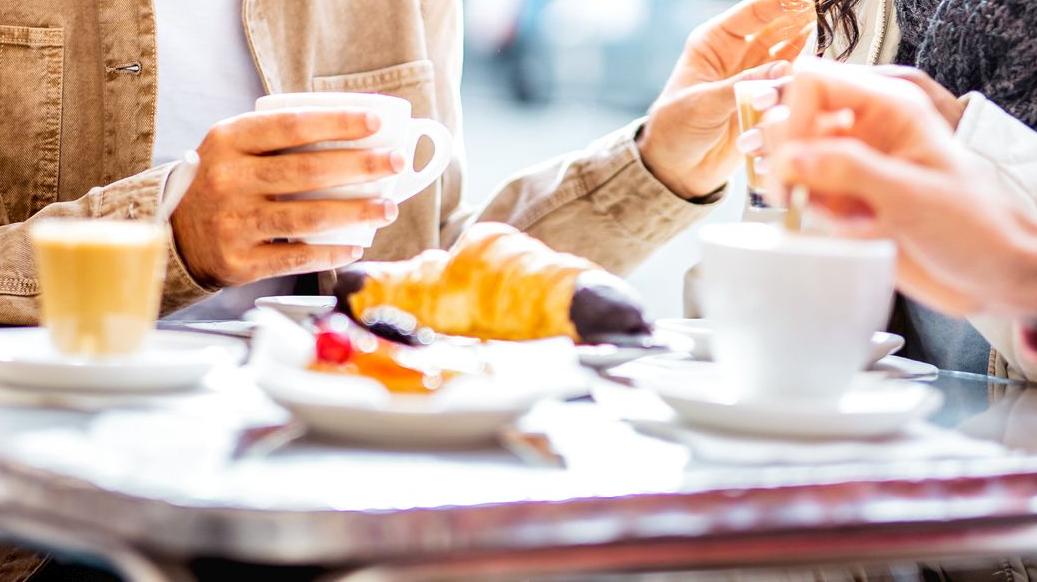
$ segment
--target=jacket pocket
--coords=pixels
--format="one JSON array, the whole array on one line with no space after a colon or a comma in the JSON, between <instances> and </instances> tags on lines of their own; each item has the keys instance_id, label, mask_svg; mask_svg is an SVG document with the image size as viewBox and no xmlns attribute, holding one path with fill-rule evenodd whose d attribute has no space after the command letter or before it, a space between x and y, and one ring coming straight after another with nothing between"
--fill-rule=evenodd
<instances>
[{"instance_id":1,"label":"jacket pocket","mask_svg":"<svg viewBox=\"0 0 1037 582\"><path fill-rule=\"evenodd\" d=\"M4 216L0 216L0 224L23 221L44 207L56 201L58 196L62 108L63 56L63 29L0 25L0 199Z\"/></svg>"},{"instance_id":2,"label":"jacket pocket","mask_svg":"<svg viewBox=\"0 0 1037 582\"><path fill-rule=\"evenodd\" d=\"M407 99L412 102L415 117L429 117L434 109L434 67L432 61L422 60L371 71L341 75L314 77L313 82L313 90L319 92L341 92L376 93L392 95Z\"/></svg>"}]
</instances>

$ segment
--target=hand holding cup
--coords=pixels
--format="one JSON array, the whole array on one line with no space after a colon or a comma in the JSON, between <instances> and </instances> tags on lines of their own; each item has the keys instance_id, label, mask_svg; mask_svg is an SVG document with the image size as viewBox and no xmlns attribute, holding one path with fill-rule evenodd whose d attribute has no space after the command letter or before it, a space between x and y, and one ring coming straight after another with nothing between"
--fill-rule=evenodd
<instances>
[{"instance_id":1,"label":"hand holding cup","mask_svg":"<svg viewBox=\"0 0 1037 582\"><path fill-rule=\"evenodd\" d=\"M179 252L191 274L203 285L215 287L243 285L264 278L338 268L360 258L363 250L354 246L313 246L287 241L360 223L378 226L391 224L399 213L395 201L382 199L277 201L279 195L375 180L403 172L407 161L403 153L389 149L345 150L281 153L286 150L323 141L360 139L375 134L382 124L378 116L361 109L315 109L250 113L214 125L198 149L200 160L197 176L170 221Z\"/></svg>"}]
</instances>

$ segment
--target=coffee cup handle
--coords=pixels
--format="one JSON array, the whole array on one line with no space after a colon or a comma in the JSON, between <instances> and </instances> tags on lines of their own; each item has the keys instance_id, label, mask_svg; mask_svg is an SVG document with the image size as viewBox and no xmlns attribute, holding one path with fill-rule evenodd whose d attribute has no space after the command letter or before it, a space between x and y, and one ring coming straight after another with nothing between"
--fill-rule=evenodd
<instances>
[{"instance_id":1,"label":"coffee cup handle","mask_svg":"<svg viewBox=\"0 0 1037 582\"><path fill-rule=\"evenodd\" d=\"M453 137L449 130L439 122L428 119L413 119L410 126L409 160L414 160L420 137L425 136L432 140L435 150L431 161L419 172L415 171L412 164L408 166L400 176L396 186L394 200L399 203L421 192L433 184L444 173L451 162L453 149Z\"/></svg>"}]
</instances>

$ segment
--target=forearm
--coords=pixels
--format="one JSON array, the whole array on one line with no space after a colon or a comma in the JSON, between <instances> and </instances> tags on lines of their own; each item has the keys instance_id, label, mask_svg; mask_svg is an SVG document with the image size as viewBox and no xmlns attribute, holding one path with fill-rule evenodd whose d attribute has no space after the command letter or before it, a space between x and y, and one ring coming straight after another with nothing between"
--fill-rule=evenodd
<instances>
[{"instance_id":1,"label":"forearm","mask_svg":"<svg viewBox=\"0 0 1037 582\"><path fill-rule=\"evenodd\" d=\"M710 212L723 196L722 191L704 201L690 202L672 193L645 167L635 141L639 124L633 124L598 141L585 150L567 155L511 180L475 215L477 221L496 221L509 223L537 237L556 250L568 252L589 258L614 273L625 274L634 268L660 246Z\"/></svg>"},{"instance_id":2,"label":"forearm","mask_svg":"<svg viewBox=\"0 0 1037 582\"><path fill-rule=\"evenodd\" d=\"M1002 275L993 282L990 297L992 309L1002 313L1009 313L1026 317L1037 316L1037 222L1027 216L1018 216L1016 222L1019 228L1011 228L1002 233L1003 242L991 246L991 260L1000 263Z\"/></svg>"},{"instance_id":3,"label":"forearm","mask_svg":"<svg viewBox=\"0 0 1037 582\"><path fill-rule=\"evenodd\" d=\"M102 188L96 188L81 198L74 201L51 204L25 222L0 226L0 248L4 249L0 256L0 325L36 325L39 321L37 299L40 289L35 269L29 232L34 222L49 218L149 219L153 216L171 165L150 170ZM187 305L206 296L208 292L195 284L183 267L170 241L168 267L164 291L163 311L168 312Z\"/></svg>"},{"instance_id":4,"label":"forearm","mask_svg":"<svg viewBox=\"0 0 1037 582\"><path fill-rule=\"evenodd\" d=\"M983 297L987 304L987 315L970 318L972 324L1001 356L1007 372L1021 374L1030 379L1037 379L1037 223L1022 215L1015 225L989 237L977 237L987 245L989 261L997 265L998 274L991 276Z\"/></svg>"}]
</instances>

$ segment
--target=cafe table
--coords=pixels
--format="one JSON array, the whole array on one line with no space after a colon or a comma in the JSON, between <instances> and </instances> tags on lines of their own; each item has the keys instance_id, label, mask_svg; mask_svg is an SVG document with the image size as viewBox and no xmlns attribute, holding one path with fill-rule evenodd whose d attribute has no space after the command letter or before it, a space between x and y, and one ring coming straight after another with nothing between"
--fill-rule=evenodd
<instances>
[{"instance_id":1,"label":"cafe table","mask_svg":"<svg viewBox=\"0 0 1037 582\"><path fill-rule=\"evenodd\" d=\"M945 439L961 439L964 455L922 459L882 454L843 458L734 461L644 429L616 408L587 398L541 404L520 423L524 434L542 435L553 454L532 459L495 446L462 450L378 450L302 436L267 448L251 446L291 425L287 414L267 400L246 370L228 368L213 373L201 389L189 395L162 396L118 406L56 401L48 409L0 398L0 531L6 539L40 548L64 559L99 560L129 580L253 579L392 580L561 580L651 578L649 573L745 570L764 572L854 569L966 562L999 564L998 558L1030 554L1037 548L1037 387L988 377L944 372L932 381L945 398L931 422ZM610 394L638 394L637 390L609 383Z\"/></svg>"}]
</instances>

